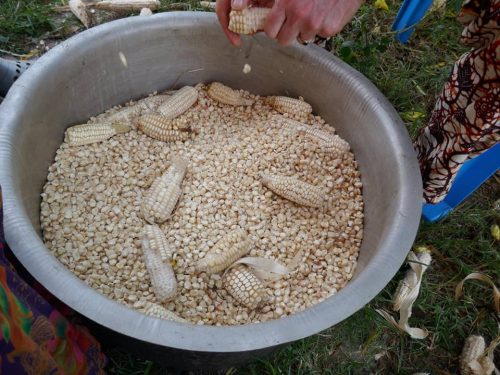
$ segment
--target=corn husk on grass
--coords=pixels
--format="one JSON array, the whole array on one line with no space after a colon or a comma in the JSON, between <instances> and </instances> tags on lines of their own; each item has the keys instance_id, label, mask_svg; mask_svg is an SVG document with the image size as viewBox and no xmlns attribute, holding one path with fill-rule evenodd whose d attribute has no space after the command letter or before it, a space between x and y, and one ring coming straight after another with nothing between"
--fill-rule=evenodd
<instances>
[{"instance_id":1,"label":"corn husk on grass","mask_svg":"<svg viewBox=\"0 0 500 375\"><path fill-rule=\"evenodd\" d=\"M209 274L217 273L223 271L240 258L247 254L250 250L251 245L251 241L248 237L246 231L243 229L239 228L232 231L220 240L208 251L206 255L195 264L195 268L196 272L205 272Z\"/></svg>"},{"instance_id":2,"label":"corn husk on grass","mask_svg":"<svg viewBox=\"0 0 500 375\"><path fill-rule=\"evenodd\" d=\"M235 90L218 82L214 82L210 84L207 92L210 97L220 103L229 105L238 106L248 106L253 104L253 101L244 98Z\"/></svg>"},{"instance_id":3,"label":"corn husk on grass","mask_svg":"<svg viewBox=\"0 0 500 375\"><path fill-rule=\"evenodd\" d=\"M325 205L327 201L327 195L325 190L319 187L310 184L293 177L289 177L275 174L267 173L261 173L261 183L275 193L286 199L303 206L319 208Z\"/></svg>"},{"instance_id":4,"label":"corn husk on grass","mask_svg":"<svg viewBox=\"0 0 500 375\"><path fill-rule=\"evenodd\" d=\"M153 290L155 295L160 302L165 302L171 300L175 295L177 291L177 283L174 272L169 260L164 261L162 254L168 253L171 249L163 247L168 244L166 238L160 238L164 236L160 229L156 230L147 225L143 230L142 237L142 247L144 254L144 261L150 277Z\"/></svg>"},{"instance_id":5,"label":"corn husk on grass","mask_svg":"<svg viewBox=\"0 0 500 375\"><path fill-rule=\"evenodd\" d=\"M66 130L65 137L65 141L71 146L77 146L104 141L118 134L127 132L131 130L131 127L127 124L123 122L117 122L113 123L107 123L85 124L72 126Z\"/></svg>"},{"instance_id":6,"label":"corn husk on grass","mask_svg":"<svg viewBox=\"0 0 500 375\"><path fill-rule=\"evenodd\" d=\"M85 3L82 2L82 0L69 0L68 4L71 11L82 23L87 29L91 24L91 19L87 10Z\"/></svg>"},{"instance_id":7,"label":"corn husk on grass","mask_svg":"<svg viewBox=\"0 0 500 375\"><path fill-rule=\"evenodd\" d=\"M159 0L104 0L96 3L95 6L97 9L118 12L139 11L144 8L148 8L152 10L156 10L161 4Z\"/></svg>"},{"instance_id":8,"label":"corn husk on grass","mask_svg":"<svg viewBox=\"0 0 500 375\"><path fill-rule=\"evenodd\" d=\"M230 19L228 29L238 34L245 34L250 35L263 30L264 28L266 18L269 13L270 8L255 7L251 7L238 11L233 10L230 12L229 19Z\"/></svg>"},{"instance_id":9,"label":"corn husk on grass","mask_svg":"<svg viewBox=\"0 0 500 375\"><path fill-rule=\"evenodd\" d=\"M173 157L171 165L167 172L154 180L151 186L145 194L141 208L144 219L151 224L155 223L160 224L166 221L172 214L182 193L181 188L181 183L186 172L187 162L179 157Z\"/></svg>"},{"instance_id":10,"label":"corn husk on grass","mask_svg":"<svg viewBox=\"0 0 500 375\"><path fill-rule=\"evenodd\" d=\"M460 371L461 375L491 375L495 369L493 359L486 355L486 344L484 339L482 336L472 335L467 338L464 344L460 358Z\"/></svg>"}]
</instances>

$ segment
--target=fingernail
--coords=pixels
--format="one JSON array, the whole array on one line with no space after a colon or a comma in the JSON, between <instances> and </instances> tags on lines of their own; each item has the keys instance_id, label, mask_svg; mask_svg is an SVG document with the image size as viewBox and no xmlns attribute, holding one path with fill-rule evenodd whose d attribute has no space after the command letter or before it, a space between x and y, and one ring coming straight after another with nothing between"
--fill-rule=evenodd
<instances>
[{"instance_id":1,"label":"fingernail","mask_svg":"<svg viewBox=\"0 0 500 375\"><path fill-rule=\"evenodd\" d=\"M232 8L242 8L243 6L243 0L232 0L231 5L232 3Z\"/></svg>"}]
</instances>

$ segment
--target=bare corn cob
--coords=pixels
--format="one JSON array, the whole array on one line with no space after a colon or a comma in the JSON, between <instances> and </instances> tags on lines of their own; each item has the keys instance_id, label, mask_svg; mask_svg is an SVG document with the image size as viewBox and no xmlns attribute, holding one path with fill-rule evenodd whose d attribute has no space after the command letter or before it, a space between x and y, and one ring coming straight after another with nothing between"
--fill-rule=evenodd
<instances>
[{"instance_id":1,"label":"bare corn cob","mask_svg":"<svg viewBox=\"0 0 500 375\"><path fill-rule=\"evenodd\" d=\"M495 368L493 361L485 355L486 348L485 339L481 336L472 335L467 338L464 345L460 359L460 373L463 375L488 375L492 374Z\"/></svg>"},{"instance_id":2,"label":"bare corn cob","mask_svg":"<svg viewBox=\"0 0 500 375\"><path fill-rule=\"evenodd\" d=\"M145 225L143 229L143 240L149 241L150 247L157 250L163 262L171 262L173 256L174 251L171 245L162 231L157 225Z\"/></svg>"},{"instance_id":3,"label":"bare corn cob","mask_svg":"<svg viewBox=\"0 0 500 375\"><path fill-rule=\"evenodd\" d=\"M186 86L176 91L169 99L164 102L158 107L158 111L164 116L170 119L177 117L186 111L197 101L198 97L198 91L194 87Z\"/></svg>"},{"instance_id":4,"label":"bare corn cob","mask_svg":"<svg viewBox=\"0 0 500 375\"><path fill-rule=\"evenodd\" d=\"M150 302L146 302L144 307L140 311L146 314L162 319L174 321L184 323L188 323L188 321L184 319L167 309L160 305Z\"/></svg>"},{"instance_id":5,"label":"bare corn cob","mask_svg":"<svg viewBox=\"0 0 500 375\"><path fill-rule=\"evenodd\" d=\"M137 104L138 105L140 105L143 111L143 113L153 112L157 110L160 105L166 101L172 96L170 95L155 95L139 100Z\"/></svg>"},{"instance_id":6,"label":"bare corn cob","mask_svg":"<svg viewBox=\"0 0 500 375\"><path fill-rule=\"evenodd\" d=\"M144 261L150 277L153 290L155 295L160 302L165 302L173 298L177 291L177 283L173 269L170 262L163 262L159 249L156 245L158 244L150 241L148 234L143 231L142 238L142 246L144 254Z\"/></svg>"},{"instance_id":7,"label":"bare corn cob","mask_svg":"<svg viewBox=\"0 0 500 375\"><path fill-rule=\"evenodd\" d=\"M160 224L167 220L172 214L182 193L180 186L186 170L186 162L179 158L174 158L171 166L163 175L155 179L143 198L141 209L144 219L151 224L155 223Z\"/></svg>"},{"instance_id":8,"label":"bare corn cob","mask_svg":"<svg viewBox=\"0 0 500 375\"><path fill-rule=\"evenodd\" d=\"M232 268L224 275L223 282L224 287L227 291L232 296L241 304L251 309L257 308L262 301L265 295L264 286L254 273L246 266L241 264L238 264Z\"/></svg>"},{"instance_id":9,"label":"bare corn cob","mask_svg":"<svg viewBox=\"0 0 500 375\"><path fill-rule=\"evenodd\" d=\"M150 113L144 115L137 119L137 129L152 138L158 140L167 142L182 141L189 139L191 129L186 120L181 118L169 119L158 113Z\"/></svg>"},{"instance_id":10,"label":"bare corn cob","mask_svg":"<svg viewBox=\"0 0 500 375\"><path fill-rule=\"evenodd\" d=\"M118 111L110 115L105 118L106 121L112 123L119 122L132 123L137 117L141 115L142 110L141 106L137 104L130 106L119 109Z\"/></svg>"},{"instance_id":11,"label":"bare corn cob","mask_svg":"<svg viewBox=\"0 0 500 375\"><path fill-rule=\"evenodd\" d=\"M255 33L264 29L265 21L268 14L269 14L270 8L254 7L250 7L252 8L247 8L241 11L237 11L233 10L230 13L229 30L239 34L246 34L250 35Z\"/></svg>"},{"instance_id":12,"label":"bare corn cob","mask_svg":"<svg viewBox=\"0 0 500 375\"><path fill-rule=\"evenodd\" d=\"M140 12L139 16L149 16L153 14L152 10L149 8L142 8Z\"/></svg>"},{"instance_id":13,"label":"bare corn cob","mask_svg":"<svg viewBox=\"0 0 500 375\"><path fill-rule=\"evenodd\" d=\"M252 105L253 101L244 98L235 90L218 82L211 83L207 92L210 97L215 100L221 103L236 106L243 106Z\"/></svg>"},{"instance_id":14,"label":"bare corn cob","mask_svg":"<svg viewBox=\"0 0 500 375\"><path fill-rule=\"evenodd\" d=\"M325 205L327 198L326 191L316 186L307 183L292 177L288 177L269 173L261 173L261 181L263 185L282 197L298 204L310 207L320 207Z\"/></svg>"},{"instance_id":15,"label":"bare corn cob","mask_svg":"<svg viewBox=\"0 0 500 375\"><path fill-rule=\"evenodd\" d=\"M204 272L211 274L223 271L237 260L249 252L251 244L246 232L244 229L239 228L229 233L215 244L207 253L204 258L200 259L195 265L196 272Z\"/></svg>"},{"instance_id":16,"label":"bare corn cob","mask_svg":"<svg viewBox=\"0 0 500 375\"><path fill-rule=\"evenodd\" d=\"M112 11L116 12L133 11L139 11L143 8L147 8L155 10L160 6L160 0L104 0L96 3L95 6L98 9Z\"/></svg>"},{"instance_id":17,"label":"bare corn cob","mask_svg":"<svg viewBox=\"0 0 500 375\"><path fill-rule=\"evenodd\" d=\"M77 146L104 141L117 134L127 132L131 130L130 126L121 122L111 124L109 123L85 124L73 126L66 130L65 141L71 146Z\"/></svg>"},{"instance_id":18,"label":"bare corn cob","mask_svg":"<svg viewBox=\"0 0 500 375\"><path fill-rule=\"evenodd\" d=\"M281 123L282 129L294 132L301 132L308 136L319 144L325 151L339 154L343 154L349 151L350 147L348 143L337 135L314 127L280 115L274 117Z\"/></svg>"},{"instance_id":19,"label":"bare corn cob","mask_svg":"<svg viewBox=\"0 0 500 375\"><path fill-rule=\"evenodd\" d=\"M267 104L271 105L274 109L283 114L288 114L302 118L306 117L312 113L312 108L310 104L302 100L288 97L284 96L273 96L266 98Z\"/></svg>"}]
</instances>

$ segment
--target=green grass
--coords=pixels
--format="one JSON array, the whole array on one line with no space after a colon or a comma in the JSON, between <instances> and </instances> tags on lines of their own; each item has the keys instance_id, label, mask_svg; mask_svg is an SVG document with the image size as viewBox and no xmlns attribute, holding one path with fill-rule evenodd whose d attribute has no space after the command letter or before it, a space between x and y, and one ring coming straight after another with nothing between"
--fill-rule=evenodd
<instances>
[{"instance_id":1,"label":"green grass","mask_svg":"<svg viewBox=\"0 0 500 375\"><path fill-rule=\"evenodd\" d=\"M454 374L458 372L457 361L464 339L471 334L482 334L489 340L499 335L492 307L491 290L476 281L466 282L464 299L454 300L455 285L470 272L478 271L489 275L498 284L500 280L500 244L492 239L490 232L491 224L500 223L500 211L493 208L500 195L499 179L492 178L469 199L440 224L421 224L415 244L432 246L434 262L424 277L421 294L416 302L410 324L414 326L428 329L430 333L425 340L412 340L405 334L397 331L375 312L376 307L389 310L391 296L407 268L403 266L392 282L369 304L345 321L326 331L295 343L268 357L229 372L233 374L412 374L416 372L429 372L433 374ZM393 104L403 119L412 137L416 136L417 130L425 125L444 81L448 76L454 61L467 49L458 42L462 27L455 19L460 0L453 0L448 3L445 11L428 14L419 26L408 44L404 45L395 42L390 27L401 1L388 1L390 12L375 10L370 2L362 8L350 26L332 41L333 52L367 76ZM51 30L53 37L65 38L60 24L50 18L50 12L37 1L24 1L25 6L16 10L18 19L23 20L18 25L6 20L4 9L12 9L17 2L5 0L0 5L0 42L6 38L20 42L13 50L26 52L26 41ZM153 362L135 357L117 348L104 348L109 359L108 373L121 375L144 374L167 374L168 372ZM175 1L162 0L163 9L185 9L187 5L169 5ZM192 9L196 9L196 1L187 1ZM500 358L499 349L495 355Z\"/></svg>"}]
</instances>

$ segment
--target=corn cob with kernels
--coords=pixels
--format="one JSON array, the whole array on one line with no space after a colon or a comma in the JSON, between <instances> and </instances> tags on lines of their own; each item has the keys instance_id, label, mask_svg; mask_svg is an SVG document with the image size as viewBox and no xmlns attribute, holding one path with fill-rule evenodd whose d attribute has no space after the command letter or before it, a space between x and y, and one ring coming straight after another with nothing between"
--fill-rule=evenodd
<instances>
[{"instance_id":1,"label":"corn cob with kernels","mask_svg":"<svg viewBox=\"0 0 500 375\"><path fill-rule=\"evenodd\" d=\"M171 262L173 258L174 252L173 248L160 228L156 225L145 225L143 229L143 241L149 241L149 246L154 249L156 249L160 255L161 260L164 262Z\"/></svg>"},{"instance_id":2,"label":"corn cob with kernels","mask_svg":"<svg viewBox=\"0 0 500 375\"><path fill-rule=\"evenodd\" d=\"M327 195L325 190L317 186L312 185L292 177L288 177L269 173L261 173L261 181L263 185L267 187L275 193L286 199L294 202L300 205L317 208L326 204L327 199Z\"/></svg>"},{"instance_id":3,"label":"corn cob with kernels","mask_svg":"<svg viewBox=\"0 0 500 375\"><path fill-rule=\"evenodd\" d=\"M172 214L182 193L180 186L186 171L187 162L179 158L173 158L171 167L161 176L155 179L145 195L142 204L141 208L144 219L151 224L155 223L160 224L167 220Z\"/></svg>"},{"instance_id":4,"label":"corn cob with kernels","mask_svg":"<svg viewBox=\"0 0 500 375\"><path fill-rule=\"evenodd\" d=\"M489 375L493 373L495 366L491 358L485 355L486 348L485 339L481 336L472 335L466 339L460 358L460 373L463 375Z\"/></svg>"},{"instance_id":5,"label":"corn cob with kernels","mask_svg":"<svg viewBox=\"0 0 500 375\"><path fill-rule=\"evenodd\" d=\"M227 271L223 279L223 285L227 292L239 303L251 309L257 308L264 298L265 294L264 286L257 276L246 266L241 264L238 264Z\"/></svg>"},{"instance_id":6,"label":"corn cob with kernels","mask_svg":"<svg viewBox=\"0 0 500 375\"><path fill-rule=\"evenodd\" d=\"M348 143L337 135L330 132L318 129L314 127L280 115L275 117L281 124L282 129L294 132L301 132L308 136L319 144L323 150L341 155L349 151L350 147Z\"/></svg>"},{"instance_id":7,"label":"corn cob with kernels","mask_svg":"<svg viewBox=\"0 0 500 375\"><path fill-rule=\"evenodd\" d=\"M254 101L243 98L238 91L234 90L233 89L218 82L211 83L207 92L210 97L215 100L223 104L235 106L245 106L252 105Z\"/></svg>"},{"instance_id":8,"label":"corn cob with kernels","mask_svg":"<svg viewBox=\"0 0 500 375\"><path fill-rule=\"evenodd\" d=\"M142 246L144 254L144 261L150 277L153 290L155 295L160 302L165 302L173 298L177 291L177 283L173 269L170 262L163 262L158 246L156 247L157 243L149 241L149 238L147 234L143 232L142 239Z\"/></svg>"},{"instance_id":9,"label":"corn cob with kernels","mask_svg":"<svg viewBox=\"0 0 500 375\"><path fill-rule=\"evenodd\" d=\"M247 8L240 11L232 10L229 15L230 19L228 28L233 32L240 34L245 34L250 35L263 30L264 28L266 18L269 13L270 8L255 7Z\"/></svg>"},{"instance_id":10,"label":"corn cob with kernels","mask_svg":"<svg viewBox=\"0 0 500 375\"><path fill-rule=\"evenodd\" d=\"M312 109L311 105L303 100L282 96L272 96L266 98L265 102L282 114L289 114L301 118L307 118L308 115L312 113Z\"/></svg>"},{"instance_id":11,"label":"corn cob with kernels","mask_svg":"<svg viewBox=\"0 0 500 375\"><path fill-rule=\"evenodd\" d=\"M118 12L139 11L143 8L156 9L160 6L160 0L104 0L96 3L95 6L97 9Z\"/></svg>"},{"instance_id":12,"label":"corn cob with kernels","mask_svg":"<svg viewBox=\"0 0 500 375\"><path fill-rule=\"evenodd\" d=\"M158 107L158 111L164 116L170 119L176 118L186 111L197 101L198 97L198 91L193 87L185 86L174 93L170 98L165 101Z\"/></svg>"},{"instance_id":13,"label":"corn cob with kernels","mask_svg":"<svg viewBox=\"0 0 500 375\"><path fill-rule=\"evenodd\" d=\"M118 134L127 132L131 130L130 126L121 122L115 123L107 123L85 124L73 126L66 130L65 141L71 146L77 146L104 141Z\"/></svg>"},{"instance_id":14,"label":"corn cob with kernels","mask_svg":"<svg viewBox=\"0 0 500 375\"><path fill-rule=\"evenodd\" d=\"M146 302L144 307L139 310L146 314L162 319L179 322L184 323L188 323L188 321L175 314L175 313L167 309L160 305L150 302Z\"/></svg>"},{"instance_id":15,"label":"corn cob with kernels","mask_svg":"<svg viewBox=\"0 0 500 375\"><path fill-rule=\"evenodd\" d=\"M195 265L196 272L204 272L211 274L223 271L237 260L242 257L250 251L251 242L244 229L239 228L229 233L215 244L207 253L204 258L200 259Z\"/></svg>"},{"instance_id":16,"label":"corn cob with kernels","mask_svg":"<svg viewBox=\"0 0 500 375\"><path fill-rule=\"evenodd\" d=\"M138 118L136 122L137 126L137 129L150 137L154 139L166 142L183 141L188 140L191 134L191 129L186 120L182 118L169 119L158 113L149 113Z\"/></svg>"}]
</instances>

